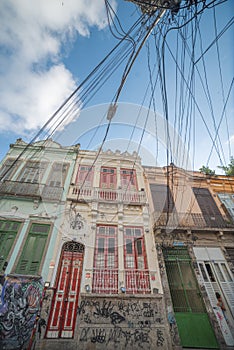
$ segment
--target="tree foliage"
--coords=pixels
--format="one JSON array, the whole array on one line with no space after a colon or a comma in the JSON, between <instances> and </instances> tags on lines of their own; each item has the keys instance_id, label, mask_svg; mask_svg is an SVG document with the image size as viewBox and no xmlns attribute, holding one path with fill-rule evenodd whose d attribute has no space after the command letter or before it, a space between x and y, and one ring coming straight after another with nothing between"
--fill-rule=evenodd
<instances>
[{"instance_id":1,"label":"tree foliage","mask_svg":"<svg viewBox=\"0 0 234 350\"><path fill-rule=\"evenodd\" d=\"M232 155L230 158L230 163L226 166L218 166L218 168L222 169L225 173L225 175L230 176L234 176L234 158Z\"/></svg>"},{"instance_id":2,"label":"tree foliage","mask_svg":"<svg viewBox=\"0 0 234 350\"><path fill-rule=\"evenodd\" d=\"M206 175L210 175L211 176L215 175L215 171L211 169L207 166L205 166L203 165L199 170L200 172Z\"/></svg>"}]
</instances>

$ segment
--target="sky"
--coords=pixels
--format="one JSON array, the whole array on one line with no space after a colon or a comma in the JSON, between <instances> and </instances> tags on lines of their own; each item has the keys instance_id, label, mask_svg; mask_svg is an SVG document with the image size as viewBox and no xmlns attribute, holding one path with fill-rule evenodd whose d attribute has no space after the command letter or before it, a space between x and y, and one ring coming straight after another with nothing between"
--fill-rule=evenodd
<instances>
[{"instance_id":1,"label":"sky","mask_svg":"<svg viewBox=\"0 0 234 350\"><path fill-rule=\"evenodd\" d=\"M172 136L173 132L187 150L190 159L189 167L195 169L207 164L218 173L217 165L227 164L234 151L234 101L232 84L234 71L233 62L233 16L233 0L228 0L214 7L206 8L200 17L191 21L181 29L169 30L166 38L164 56L160 45L159 55L164 61L157 59L155 42L160 43L163 30L174 27L183 21L182 9L174 19L171 15L163 22L160 31L156 26L134 62L118 99L119 111L112 124L116 126L108 136L104 149L114 147L123 150L128 149L151 154L149 158L154 159L155 165L165 165L166 149L170 148L170 159L178 161L178 148L170 145L175 142ZM0 26L0 160L5 156L10 144L21 138L28 143L59 107L103 59L120 41L117 37L130 28L141 15L139 8L130 2L122 0L110 0L110 5L121 24L118 28L121 33L117 33L113 25L109 27L104 0L42 0L35 2L28 0L2 0L0 4L1 21ZM81 148L99 148L105 133L91 134L98 128L106 129L107 121L101 122L100 117L116 95L127 60L118 66L118 57L114 64L117 68L107 80L103 79L97 89L82 87L77 94L77 110L67 120L64 127L60 128L52 137L65 145L81 142ZM147 115L147 109L156 110L159 125L153 125L153 115L147 127L137 119L138 111L143 104L145 108L143 120ZM162 94L162 86L157 80L157 67L164 62L165 85L167 100L167 111ZM159 124L163 120L169 123L171 132L169 142L163 135L167 124ZM191 58L188 53L194 48L195 65L191 67ZM146 22L139 37L151 23ZM150 97L155 82L155 98ZM184 76L178 80L182 66ZM78 131L71 137L71 129ZM143 136L139 130L147 130ZM130 139L133 147L128 147ZM192 39L197 45L191 45ZM133 130L138 130L134 137ZM183 166L183 161L178 164Z\"/></svg>"}]
</instances>

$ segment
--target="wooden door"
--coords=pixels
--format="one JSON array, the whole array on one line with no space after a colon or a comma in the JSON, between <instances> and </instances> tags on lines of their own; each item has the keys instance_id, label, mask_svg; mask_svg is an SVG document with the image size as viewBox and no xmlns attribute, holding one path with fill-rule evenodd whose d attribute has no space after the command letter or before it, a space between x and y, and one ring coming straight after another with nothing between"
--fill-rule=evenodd
<instances>
[{"instance_id":1,"label":"wooden door","mask_svg":"<svg viewBox=\"0 0 234 350\"><path fill-rule=\"evenodd\" d=\"M56 287L52 303L46 336L48 338L73 338L75 326L78 302L82 272L84 248L82 244L74 242L67 242L63 245L57 277Z\"/></svg>"}]
</instances>

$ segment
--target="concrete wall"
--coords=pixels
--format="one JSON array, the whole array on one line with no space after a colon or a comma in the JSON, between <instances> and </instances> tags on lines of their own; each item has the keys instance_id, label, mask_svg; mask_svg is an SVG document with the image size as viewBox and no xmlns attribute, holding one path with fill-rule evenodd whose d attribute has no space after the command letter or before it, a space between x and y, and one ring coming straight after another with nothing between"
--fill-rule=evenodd
<instances>
[{"instance_id":1,"label":"concrete wall","mask_svg":"<svg viewBox=\"0 0 234 350\"><path fill-rule=\"evenodd\" d=\"M158 294L149 296L127 296L127 295L112 297L114 296L81 295L79 305L77 312L77 324L74 339L38 339L35 345L35 349L61 350L66 348L70 350L77 349L87 350L116 349L120 350L125 349L147 349L151 350L160 349L168 350L172 349L170 338L169 324L166 317L165 309L162 295Z\"/></svg>"}]
</instances>

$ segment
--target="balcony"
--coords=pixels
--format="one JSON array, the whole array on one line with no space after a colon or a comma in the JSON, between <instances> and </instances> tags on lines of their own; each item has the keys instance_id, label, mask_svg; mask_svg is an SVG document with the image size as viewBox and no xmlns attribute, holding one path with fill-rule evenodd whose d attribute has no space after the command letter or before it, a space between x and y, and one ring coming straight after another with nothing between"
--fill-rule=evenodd
<instances>
[{"instance_id":1,"label":"balcony","mask_svg":"<svg viewBox=\"0 0 234 350\"><path fill-rule=\"evenodd\" d=\"M225 219L222 215L205 215L201 213L160 213L154 212L154 221L155 227L166 227L171 229L182 228L188 228L192 229L203 228L234 228L234 223Z\"/></svg>"},{"instance_id":2,"label":"balcony","mask_svg":"<svg viewBox=\"0 0 234 350\"><path fill-rule=\"evenodd\" d=\"M63 187L53 187L45 185L42 191L42 199L44 200L53 201L57 201L61 200L62 195L63 191Z\"/></svg>"},{"instance_id":3,"label":"balcony","mask_svg":"<svg viewBox=\"0 0 234 350\"><path fill-rule=\"evenodd\" d=\"M144 191L127 191L122 189L118 189L114 190L109 189L93 188L89 187L80 189L79 186L72 186L69 191L68 198L74 201L85 202L97 201L100 202L115 202L134 205L146 205L146 196Z\"/></svg>"},{"instance_id":4,"label":"balcony","mask_svg":"<svg viewBox=\"0 0 234 350\"><path fill-rule=\"evenodd\" d=\"M7 180L0 184L0 196L6 195L7 196L21 197L28 198L32 198L40 200L56 201L60 200L62 195L63 189L62 187L53 187L42 184L36 183L30 183L14 181L9 181Z\"/></svg>"},{"instance_id":5,"label":"balcony","mask_svg":"<svg viewBox=\"0 0 234 350\"><path fill-rule=\"evenodd\" d=\"M149 270L127 269L128 270L108 269L98 269L96 268L92 270L86 270L86 274L87 274L91 277L92 275L92 288L90 292L100 294L118 294L120 291L120 286L124 287L126 294L151 294L150 281ZM122 282L118 282L120 278Z\"/></svg>"},{"instance_id":6,"label":"balcony","mask_svg":"<svg viewBox=\"0 0 234 350\"><path fill-rule=\"evenodd\" d=\"M14 181L4 181L4 182L0 184L0 195L18 196L21 197L31 197L40 199L41 197L42 186L37 183L25 183Z\"/></svg>"}]
</instances>

